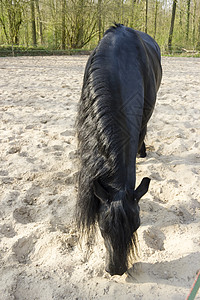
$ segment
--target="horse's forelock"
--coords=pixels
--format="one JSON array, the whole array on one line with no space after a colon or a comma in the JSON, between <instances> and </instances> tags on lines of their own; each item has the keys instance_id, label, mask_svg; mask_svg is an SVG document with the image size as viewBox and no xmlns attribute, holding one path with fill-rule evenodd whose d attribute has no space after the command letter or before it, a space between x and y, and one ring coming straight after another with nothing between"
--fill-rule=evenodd
<instances>
[{"instance_id":1,"label":"horse's forelock","mask_svg":"<svg viewBox=\"0 0 200 300\"><path fill-rule=\"evenodd\" d=\"M105 222L108 227L105 231L110 232L109 240L113 240L114 243L111 242L111 246L117 245L117 247L124 256L127 265L137 258L138 254L138 244L137 231L134 232L134 225L132 222L133 218L127 214L127 210L124 209L124 205L123 201L113 201L110 205L108 212L107 210L106 222ZM114 258L115 252L112 248L110 254L112 261ZM126 201L128 200L123 200Z\"/></svg>"}]
</instances>

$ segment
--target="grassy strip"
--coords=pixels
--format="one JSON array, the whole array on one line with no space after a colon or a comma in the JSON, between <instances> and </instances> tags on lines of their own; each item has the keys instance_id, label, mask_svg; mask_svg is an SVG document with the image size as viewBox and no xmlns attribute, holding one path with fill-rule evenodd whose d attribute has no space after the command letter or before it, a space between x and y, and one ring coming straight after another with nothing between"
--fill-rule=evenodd
<instances>
[{"instance_id":1,"label":"grassy strip","mask_svg":"<svg viewBox=\"0 0 200 300\"><path fill-rule=\"evenodd\" d=\"M90 50L80 49L76 49L58 50L54 50L46 48L40 47L33 47L13 46L0 46L0 57L5 57L14 56L12 57L21 56L50 56L55 55L59 56L64 55L88 55L92 52ZM172 54L168 54L167 51L164 50L162 54L163 56L176 57L200 57L200 52L188 52L182 51L179 49L177 49L172 52Z\"/></svg>"},{"instance_id":2,"label":"grassy strip","mask_svg":"<svg viewBox=\"0 0 200 300\"><path fill-rule=\"evenodd\" d=\"M166 53L162 53L162 56L169 57L187 57L200 58L200 53L188 53L182 52L184 53L176 53L170 54Z\"/></svg>"},{"instance_id":3,"label":"grassy strip","mask_svg":"<svg viewBox=\"0 0 200 300\"><path fill-rule=\"evenodd\" d=\"M42 56L61 55L88 55L90 54L90 50L78 49L56 50L52 50L44 48L38 47L39 48L32 47L26 48L28 47L14 46L0 46L0 57L15 56L13 57L20 56Z\"/></svg>"}]
</instances>

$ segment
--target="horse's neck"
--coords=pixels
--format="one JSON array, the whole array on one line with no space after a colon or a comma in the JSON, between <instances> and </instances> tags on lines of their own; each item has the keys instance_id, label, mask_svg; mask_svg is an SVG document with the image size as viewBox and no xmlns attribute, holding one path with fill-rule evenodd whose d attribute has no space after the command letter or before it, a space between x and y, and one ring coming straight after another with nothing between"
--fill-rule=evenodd
<instances>
[{"instance_id":1,"label":"horse's neck","mask_svg":"<svg viewBox=\"0 0 200 300\"><path fill-rule=\"evenodd\" d=\"M103 180L103 184L108 191L111 195L114 191L119 190L124 190L134 189L135 185L136 177L136 154L131 147L127 146L129 145L124 145L120 150L116 164L117 164L114 172L108 176Z\"/></svg>"},{"instance_id":2,"label":"horse's neck","mask_svg":"<svg viewBox=\"0 0 200 300\"><path fill-rule=\"evenodd\" d=\"M122 159L120 160L119 167L120 177L123 184L124 189L127 189L134 188L135 184L136 176L136 152L137 154L135 147L129 143L128 143L124 145L121 155L122 155Z\"/></svg>"}]
</instances>

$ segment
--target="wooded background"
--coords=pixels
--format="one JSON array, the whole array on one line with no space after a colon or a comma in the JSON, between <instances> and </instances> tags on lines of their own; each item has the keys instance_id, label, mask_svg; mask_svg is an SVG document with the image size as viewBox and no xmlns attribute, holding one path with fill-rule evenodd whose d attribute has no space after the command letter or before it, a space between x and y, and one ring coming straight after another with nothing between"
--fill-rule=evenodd
<instances>
[{"instance_id":1,"label":"wooded background","mask_svg":"<svg viewBox=\"0 0 200 300\"><path fill-rule=\"evenodd\" d=\"M104 31L115 22L120 23L138 30L145 31L157 40L161 48L162 52L167 52L186 51L182 49L196 50L200 50L200 0L0 0L0 45L18 45L40 47L51 49L90 49L94 48L103 35Z\"/></svg>"}]
</instances>

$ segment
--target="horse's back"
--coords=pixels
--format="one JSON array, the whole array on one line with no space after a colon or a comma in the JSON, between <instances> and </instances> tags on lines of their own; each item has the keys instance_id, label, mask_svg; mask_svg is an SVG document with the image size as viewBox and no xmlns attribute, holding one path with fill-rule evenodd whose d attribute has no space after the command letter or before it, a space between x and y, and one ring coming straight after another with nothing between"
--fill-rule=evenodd
<instances>
[{"instance_id":1,"label":"horse's back","mask_svg":"<svg viewBox=\"0 0 200 300\"><path fill-rule=\"evenodd\" d=\"M150 105L151 103L154 108L156 93L160 85L161 77L160 50L158 45L153 38L151 38L148 34L120 25L112 27L106 31L104 36L95 50L95 54L96 66L102 69L102 72L109 83L109 87L112 93L116 105L124 104L132 98L132 105L138 108L144 106L143 99L148 98ZM130 109L129 104L126 109Z\"/></svg>"},{"instance_id":2,"label":"horse's back","mask_svg":"<svg viewBox=\"0 0 200 300\"><path fill-rule=\"evenodd\" d=\"M120 114L121 123L125 121L123 119L125 116L129 128L127 129L136 139L141 129L145 127L153 111L156 99L156 94L160 84L162 73L160 59L161 59L159 45L148 34L120 25L118 25L107 30L103 38L96 49L95 58L98 62L99 66L102 70L103 75L107 82L113 101L113 111L117 110Z\"/></svg>"}]
</instances>

